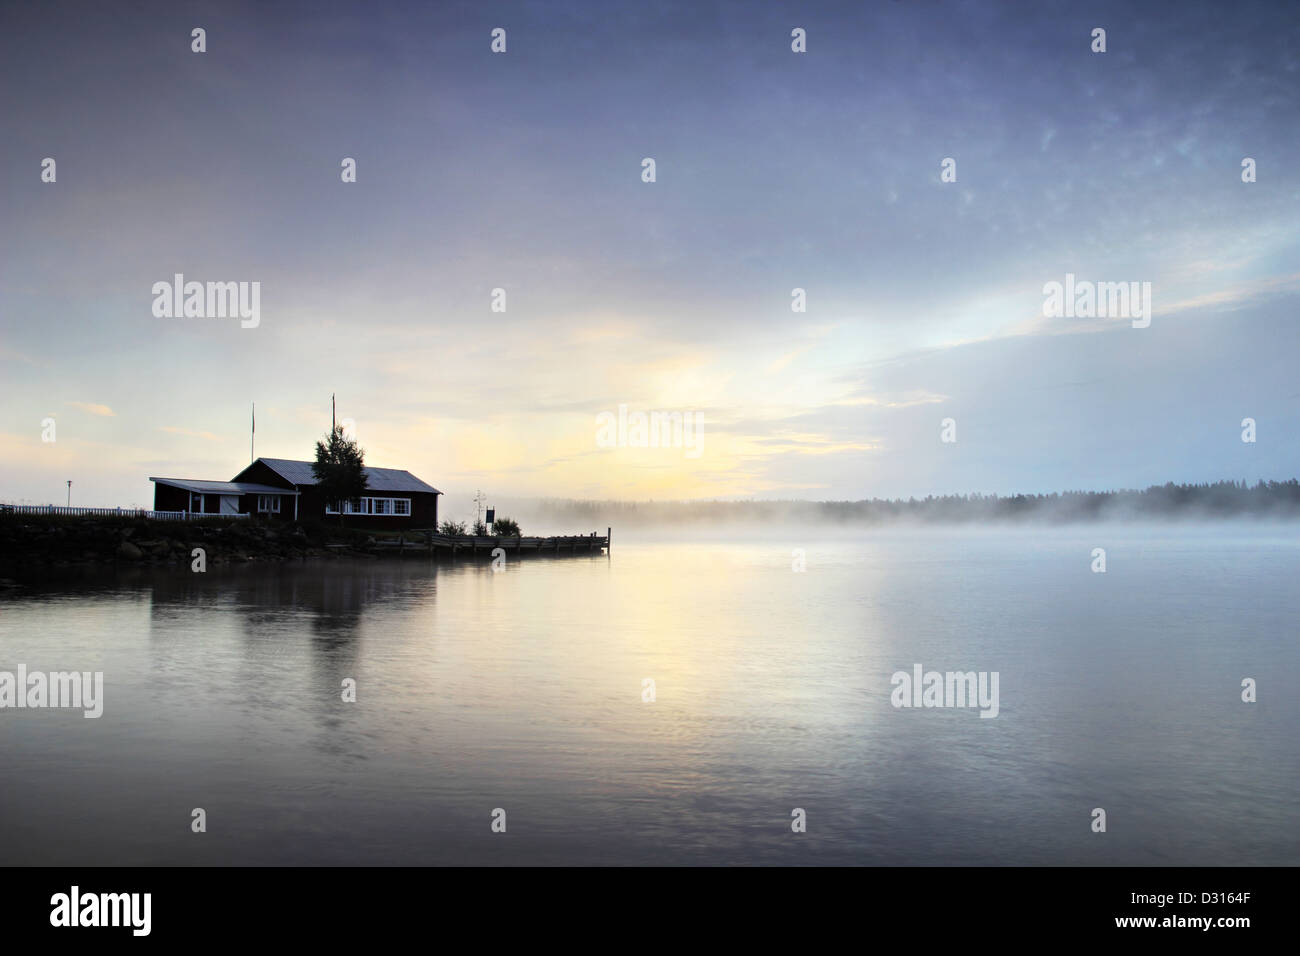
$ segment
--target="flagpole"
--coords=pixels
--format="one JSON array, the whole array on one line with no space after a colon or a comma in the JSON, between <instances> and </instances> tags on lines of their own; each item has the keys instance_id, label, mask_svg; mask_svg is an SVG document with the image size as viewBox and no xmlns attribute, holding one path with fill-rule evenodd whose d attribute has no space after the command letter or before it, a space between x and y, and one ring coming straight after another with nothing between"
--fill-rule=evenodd
<instances>
[{"instance_id":1,"label":"flagpole","mask_svg":"<svg viewBox=\"0 0 1300 956\"><path fill-rule=\"evenodd\" d=\"M255 454L255 403L252 403L250 441L250 462L256 461Z\"/></svg>"}]
</instances>

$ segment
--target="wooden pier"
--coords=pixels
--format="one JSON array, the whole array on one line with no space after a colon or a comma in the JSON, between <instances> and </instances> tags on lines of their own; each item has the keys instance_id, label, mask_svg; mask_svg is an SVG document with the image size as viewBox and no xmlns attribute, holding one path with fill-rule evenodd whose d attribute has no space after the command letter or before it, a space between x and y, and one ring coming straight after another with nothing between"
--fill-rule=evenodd
<instances>
[{"instance_id":1,"label":"wooden pier","mask_svg":"<svg viewBox=\"0 0 1300 956\"><path fill-rule=\"evenodd\" d=\"M497 549L502 549L506 555L517 556L526 554L543 555L589 555L609 552L613 529L608 529L605 537L597 534L540 537L532 536L505 537L464 535L446 535L430 530L409 530L375 540L364 549L377 553L424 553L435 557L454 558L491 558Z\"/></svg>"}]
</instances>

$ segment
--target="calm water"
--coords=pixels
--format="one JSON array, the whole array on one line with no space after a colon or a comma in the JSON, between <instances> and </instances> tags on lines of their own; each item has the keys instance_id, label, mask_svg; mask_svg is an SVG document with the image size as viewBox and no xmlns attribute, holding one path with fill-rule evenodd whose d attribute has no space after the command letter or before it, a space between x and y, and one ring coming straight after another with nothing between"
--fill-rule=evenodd
<instances>
[{"instance_id":1,"label":"calm water","mask_svg":"<svg viewBox=\"0 0 1300 956\"><path fill-rule=\"evenodd\" d=\"M1300 779L1300 537L1292 526L862 533L831 541L800 531L734 539L649 540L618 533L612 558L514 559L498 574L485 565L429 566L420 561L268 566L148 574L0 601L0 669L104 671L105 715L89 721L78 711L0 709L0 862L11 864L833 863L838 864L1300 864L1296 787ZM894 709L889 675L918 663L928 669L999 672L1000 715L982 720L975 709ZM1259 680L1259 703L1241 703L1241 678ZM1107 548L1107 574L1090 573L1091 549ZM208 833L190 833L193 807L207 810ZM1108 833L1090 832L1092 808L1106 808ZM807 833L790 832L793 807L807 811ZM507 833L491 833L492 810L506 809ZM343 679L357 680L357 703L341 701ZM805 549L807 571L792 572L792 549ZM642 702L642 679L655 680L655 702Z\"/></svg>"}]
</instances>

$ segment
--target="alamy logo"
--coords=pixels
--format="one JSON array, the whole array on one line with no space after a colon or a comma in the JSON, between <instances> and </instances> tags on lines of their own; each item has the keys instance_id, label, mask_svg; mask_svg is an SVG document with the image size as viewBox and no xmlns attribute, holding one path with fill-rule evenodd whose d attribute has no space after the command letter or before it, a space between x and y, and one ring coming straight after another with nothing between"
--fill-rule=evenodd
<instances>
[{"instance_id":1,"label":"alamy logo","mask_svg":"<svg viewBox=\"0 0 1300 956\"><path fill-rule=\"evenodd\" d=\"M980 707L980 718L995 718L999 712L999 672L923 672L922 664L916 663L912 672L898 671L891 676L891 705L896 708L922 707L927 708Z\"/></svg>"},{"instance_id":2,"label":"alamy logo","mask_svg":"<svg viewBox=\"0 0 1300 956\"><path fill-rule=\"evenodd\" d=\"M131 927L135 937L148 936L151 931L151 893L81 893L78 886L73 885L68 893L53 894L51 901L50 925L56 927Z\"/></svg>"},{"instance_id":3,"label":"alamy logo","mask_svg":"<svg viewBox=\"0 0 1300 956\"><path fill-rule=\"evenodd\" d=\"M185 282L183 274L177 272L172 283L160 281L153 284L151 292L155 297L152 307L153 316L161 318L240 318L242 328L257 328L260 323L260 281L222 282Z\"/></svg>"},{"instance_id":4,"label":"alamy logo","mask_svg":"<svg viewBox=\"0 0 1300 956\"><path fill-rule=\"evenodd\" d=\"M1067 273L1064 283L1052 281L1043 285L1043 315L1050 318L1131 318L1133 328L1147 328L1151 321L1151 282L1108 282L1076 281L1074 273Z\"/></svg>"},{"instance_id":5,"label":"alamy logo","mask_svg":"<svg viewBox=\"0 0 1300 956\"><path fill-rule=\"evenodd\" d=\"M689 411L683 412L652 411L648 413L639 411L629 412L627 404L619 404L617 415L607 410L596 415L597 430L596 443L599 448L631 447L636 448L684 448L686 458L699 458L702 452L702 413Z\"/></svg>"},{"instance_id":6,"label":"alamy logo","mask_svg":"<svg viewBox=\"0 0 1300 956\"><path fill-rule=\"evenodd\" d=\"M84 709L84 718L99 718L103 712L103 672L27 672L26 665L19 665L17 672L0 671L0 709L11 708L63 708Z\"/></svg>"}]
</instances>

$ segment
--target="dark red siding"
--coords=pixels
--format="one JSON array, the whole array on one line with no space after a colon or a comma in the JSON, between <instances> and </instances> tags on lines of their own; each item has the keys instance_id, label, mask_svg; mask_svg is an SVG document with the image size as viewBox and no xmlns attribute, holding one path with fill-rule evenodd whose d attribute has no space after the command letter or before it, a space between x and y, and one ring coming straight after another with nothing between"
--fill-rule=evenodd
<instances>
[{"instance_id":1,"label":"dark red siding","mask_svg":"<svg viewBox=\"0 0 1300 956\"><path fill-rule=\"evenodd\" d=\"M411 516L335 515L325 513L325 502L323 496L315 486L300 486L302 496L299 503L301 517L321 518L336 523L341 517L347 527L365 528L379 530L399 530L411 528L431 529L437 526L437 494L422 492L390 491L367 489L366 496L375 497L408 498L411 502Z\"/></svg>"},{"instance_id":2,"label":"dark red siding","mask_svg":"<svg viewBox=\"0 0 1300 956\"><path fill-rule=\"evenodd\" d=\"M187 511L189 506L189 493L185 490L154 482L155 492L154 511Z\"/></svg>"},{"instance_id":3,"label":"dark red siding","mask_svg":"<svg viewBox=\"0 0 1300 956\"><path fill-rule=\"evenodd\" d=\"M293 486L285 479L260 460L253 463L230 480L234 482L243 482L268 485L292 490ZM253 501L254 511L257 503Z\"/></svg>"},{"instance_id":4,"label":"dark red siding","mask_svg":"<svg viewBox=\"0 0 1300 956\"><path fill-rule=\"evenodd\" d=\"M410 528L431 529L437 526L437 494L429 492L390 491L381 489L369 489L365 494L376 497L408 498L412 501L410 517L349 515L326 515L324 498L315 485L301 485L296 488L302 493L298 500L298 516L300 520L324 520L336 522L342 518L347 527L400 530ZM241 471L231 481L258 483L291 490L295 487L260 459ZM292 498L286 498L282 500L280 519L292 520L294 515ZM256 512L256 496L247 495L247 504L241 503L241 509Z\"/></svg>"}]
</instances>

